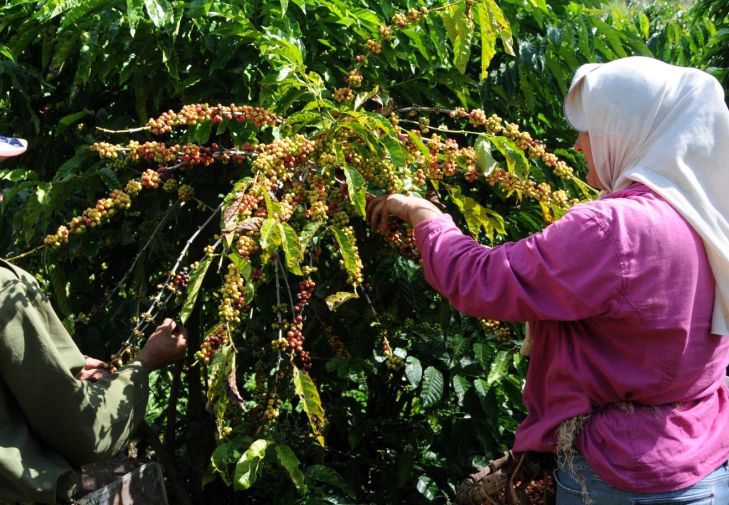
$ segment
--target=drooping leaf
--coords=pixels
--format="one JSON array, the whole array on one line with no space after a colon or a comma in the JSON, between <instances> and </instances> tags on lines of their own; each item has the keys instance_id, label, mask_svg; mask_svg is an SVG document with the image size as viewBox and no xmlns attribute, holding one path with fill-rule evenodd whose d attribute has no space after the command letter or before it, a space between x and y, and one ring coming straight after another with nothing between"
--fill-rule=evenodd
<instances>
[{"instance_id":1,"label":"drooping leaf","mask_svg":"<svg viewBox=\"0 0 729 505\"><path fill-rule=\"evenodd\" d=\"M449 8L441 16L446 27L447 34L452 46L454 57L453 64L460 73L464 74L470 57L473 34L473 23L465 3L461 3L451 4Z\"/></svg>"},{"instance_id":2,"label":"drooping leaf","mask_svg":"<svg viewBox=\"0 0 729 505\"><path fill-rule=\"evenodd\" d=\"M283 444L276 444L275 449L278 460L285 469L286 469L297 488L306 493L307 488L304 475L300 469L300 462L296 455L289 445Z\"/></svg>"},{"instance_id":3,"label":"drooping leaf","mask_svg":"<svg viewBox=\"0 0 729 505\"><path fill-rule=\"evenodd\" d=\"M421 394L420 397L424 408L428 408L438 402L442 396L444 388L444 378L442 373L437 368L430 366L425 369L423 374Z\"/></svg>"},{"instance_id":4,"label":"drooping leaf","mask_svg":"<svg viewBox=\"0 0 729 505\"><path fill-rule=\"evenodd\" d=\"M506 351L499 351L494 358L492 362L491 368L486 381L489 388L495 384L501 381L503 377L507 374L510 361L510 354Z\"/></svg>"},{"instance_id":5,"label":"drooping leaf","mask_svg":"<svg viewBox=\"0 0 729 505\"><path fill-rule=\"evenodd\" d=\"M413 387L417 387L420 384L423 374L422 366L420 360L413 356L408 356L405 362L405 375L409 382Z\"/></svg>"},{"instance_id":6,"label":"drooping leaf","mask_svg":"<svg viewBox=\"0 0 729 505\"><path fill-rule=\"evenodd\" d=\"M480 76L482 80L488 78L488 68L493 57L496 53L496 36L493 30L490 16L488 8L481 2L475 6L478 17L481 39L481 72Z\"/></svg>"},{"instance_id":7,"label":"drooping leaf","mask_svg":"<svg viewBox=\"0 0 729 505\"><path fill-rule=\"evenodd\" d=\"M485 136L479 136L475 143L474 148L476 155L476 164L484 176L490 175L498 166L498 162L493 157L491 153L491 145Z\"/></svg>"},{"instance_id":8,"label":"drooping leaf","mask_svg":"<svg viewBox=\"0 0 729 505\"><path fill-rule=\"evenodd\" d=\"M261 461L265 457L266 451L271 442L265 439L259 439L254 441L241 457L236 465L233 483L236 490L245 490L251 487L258 477L258 473Z\"/></svg>"},{"instance_id":9,"label":"drooping leaf","mask_svg":"<svg viewBox=\"0 0 729 505\"><path fill-rule=\"evenodd\" d=\"M317 232L324 222L320 221L309 221L304 227L299 235L299 242L301 245L302 250L307 250L308 245L315 236Z\"/></svg>"},{"instance_id":10,"label":"drooping leaf","mask_svg":"<svg viewBox=\"0 0 729 505\"><path fill-rule=\"evenodd\" d=\"M147 12L154 26L159 28L170 24L173 20L174 12L172 6L168 0L144 0L144 4Z\"/></svg>"},{"instance_id":11,"label":"drooping leaf","mask_svg":"<svg viewBox=\"0 0 729 505\"><path fill-rule=\"evenodd\" d=\"M361 217L365 217L366 201L366 185L363 176L353 167L345 163L342 168L343 168L345 174L347 185L348 194L351 202Z\"/></svg>"},{"instance_id":12,"label":"drooping leaf","mask_svg":"<svg viewBox=\"0 0 729 505\"><path fill-rule=\"evenodd\" d=\"M282 236L282 243L285 256L286 266L289 271L297 275L302 275L302 273L300 265L304 258L304 254L295 230L287 223L283 221L280 225Z\"/></svg>"},{"instance_id":13,"label":"drooping leaf","mask_svg":"<svg viewBox=\"0 0 729 505\"><path fill-rule=\"evenodd\" d=\"M452 379L452 383L454 391L458 400L459 405L462 405L464 399L467 392L470 388L470 384L467 379L459 375L454 375Z\"/></svg>"},{"instance_id":14,"label":"drooping leaf","mask_svg":"<svg viewBox=\"0 0 729 505\"><path fill-rule=\"evenodd\" d=\"M200 262L196 270L190 274L190 276L186 290L186 298L179 315L180 323L184 325L192 312L206 273L213 259L207 256L202 262Z\"/></svg>"},{"instance_id":15,"label":"drooping leaf","mask_svg":"<svg viewBox=\"0 0 729 505\"><path fill-rule=\"evenodd\" d=\"M356 276L358 272L357 256L351 240L343 231L336 227L332 226L331 229L335 235L343 260L346 271L353 276Z\"/></svg>"},{"instance_id":16,"label":"drooping leaf","mask_svg":"<svg viewBox=\"0 0 729 505\"><path fill-rule=\"evenodd\" d=\"M315 384L307 372L294 367L293 370L293 376L295 391L302 402L302 406L308 417L310 425L315 437L321 446L325 448L325 442L322 429L326 426L325 412L322 406L318 390Z\"/></svg>"},{"instance_id":17,"label":"drooping leaf","mask_svg":"<svg viewBox=\"0 0 729 505\"><path fill-rule=\"evenodd\" d=\"M439 489L435 481L431 478L424 474L419 477L416 485L416 489L429 501L433 501L437 496Z\"/></svg>"},{"instance_id":18,"label":"drooping leaf","mask_svg":"<svg viewBox=\"0 0 729 505\"><path fill-rule=\"evenodd\" d=\"M263 252L266 257L270 256L281 244L281 236L280 229L278 225L279 223L276 219L266 218L263 222L261 226L260 246Z\"/></svg>"}]
</instances>

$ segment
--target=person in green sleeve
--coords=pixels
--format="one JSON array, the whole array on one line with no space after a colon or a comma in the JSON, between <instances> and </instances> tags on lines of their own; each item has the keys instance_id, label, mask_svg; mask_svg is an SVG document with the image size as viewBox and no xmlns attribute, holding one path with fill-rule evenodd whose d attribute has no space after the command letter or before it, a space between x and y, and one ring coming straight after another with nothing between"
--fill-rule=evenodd
<instances>
[{"instance_id":1,"label":"person in green sleeve","mask_svg":"<svg viewBox=\"0 0 729 505\"><path fill-rule=\"evenodd\" d=\"M168 318L154 331L134 360L114 373L109 373L102 361L85 356L79 350L31 275L10 263L0 260L0 504L30 503L51 504L70 502L79 485L81 465L109 458L122 449L144 416L147 402L149 372L183 358L187 347L187 331ZM0 158L21 153L17 149L9 154L0 147ZM0 144L8 137L0 137Z\"/></svg>"}]
</instances>

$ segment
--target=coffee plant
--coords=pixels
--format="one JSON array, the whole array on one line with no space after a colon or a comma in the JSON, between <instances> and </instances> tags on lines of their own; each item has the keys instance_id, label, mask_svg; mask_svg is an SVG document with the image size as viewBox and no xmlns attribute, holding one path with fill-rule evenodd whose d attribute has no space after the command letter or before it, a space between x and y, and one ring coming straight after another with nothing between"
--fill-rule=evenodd
<instances>
[{"instance_id":1,"label":"coffee plant","mask_svg":"<svg viewBox=\"0 0 729 505\"><path fill-rule=\"evenodd\" d=\"M450 212L465 231L488 246L522 238L559 218L571 205L595 196L580 178L584 167L569 148L573 135L561 119L561 99L574 69L586 60L603 61L634 53L695 58L714 30L710 20L692 32L687 18L665 22L632 11L571 2L458 1L433 5L325 1L239 2L132 0L125 2L9 2L0 9L0 123L6 131L29 138L31 150L2 169L2 254L35 274L84 352L107 359L112 370L133 358L148 333L162 317L173 317L190 329L190 353L186 363L154 374L146 424L139 433L138 449L163 463L173 503L388 503L451 502L460 480L508 447L524 411L520 398L528 360L520 352L524 328L508 321L472 319L459 314L424 282L412 230L393 219L387 234L373 233L364 219L368 197L398 192L421 195ZM683 35L696 49L675 50Z\"/></svg>"}]
</instances>

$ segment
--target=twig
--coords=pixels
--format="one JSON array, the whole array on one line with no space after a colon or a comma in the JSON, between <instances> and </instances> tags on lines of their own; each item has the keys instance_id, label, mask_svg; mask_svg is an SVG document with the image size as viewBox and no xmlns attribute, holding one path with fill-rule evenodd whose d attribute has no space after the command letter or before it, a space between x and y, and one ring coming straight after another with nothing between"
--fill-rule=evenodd
<instances>
[{"instance_id":1,"label":"twig","mask_svg":"<svg viewBox=\"0 0 729 505\"><path fill-rule=\"evenodd\" d=\"M186 242L173 267L168 274L163 283L161 288L151 303L148 309L141 315L137 324L130 335L123 344L122 348L128 348L135 337L142 328L146 328L150 321L154 320L156 313L153 316L153 311L159 306L167 303L174 293L170 293L165 300L161 302L162 297L167 288L171 279L176 273L190 246L205 227L211 222L213 218L223 207L225 201L221 201L217 208L211 214L198 228Z\"/></svg>"},{"instance_id":2,"label":"twig","mask_svg":"<svg viewBox=\"0 0 729 505\"><path fill-rule=\"evenodd\" d=\"M12 263L13 262L33 254L40 251L41 250L47 246L44 244L42 244L30 250L10 258L5 258L5 261Z\"/></svg>"},{"instance_id":3,"label":"twig","mask_svg":"<svg viewBox=\"0 0 729 505\"><path fill-rule=\"evenodd\" d=\"M162 218L157 226L153 231L144 245L140 250L129 268L121 280L112 290L107 297L107 300L113 296L121 287L126 281L129 276L133 271L142 254L151 244L154 237L164 225L174 209L183 207L186 202L182 202L178 207L170 207Z\"/></svg>"}]
</instances>

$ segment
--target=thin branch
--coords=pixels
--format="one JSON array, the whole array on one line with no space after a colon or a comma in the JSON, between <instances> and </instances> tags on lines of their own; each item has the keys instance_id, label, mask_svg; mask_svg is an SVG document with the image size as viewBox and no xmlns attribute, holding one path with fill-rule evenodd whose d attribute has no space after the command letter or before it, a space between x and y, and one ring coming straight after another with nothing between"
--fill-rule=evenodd
<instances>
[{"instance_id":1,"label":"thin branch","mask_svg":"<svg viewBox=\"0 0 729 505\"><path fill-rule=\"evenodd\" d=\"M126 281L129 276L133 271L136 265L143 253L151 244L155 236L162 228L175 209L184 207L185 202L181 202L179 206L170 207L162 218L157 226L153 231L144 245L140 250L129 268L122 279L120 281L112 290L107 297L107 300L113 296L121 287Z\"/></svg>"},{"instance_id":2,"label":"thin branch","mask_svg":"<svg viewBox=\"0 0 729 505\"><path fill-rule=\"evenodd\" d=\"M36 253L40 251L46 247L46 245L42 244L30 250L10 258L5 258L5 261L12 263L15 261Z\"/></svg>"},{"instance_id":3,"label":"thin branch","mask_svg":"<svg viewBox=\"0 0 729 505\"><path fill-rule=\"evenodd\" d=\"M158 312L153 313L158 307L167 303L175 293L170 293L164 301L161 301L164 294L170 281L177 271L190 246L202 231L212 220L223 207L225 201L221 201L217 208L211 214L198 228L186 242L175 263L165 279L160 290L152 301L149 307L140 317L132 333L123 344L123 348L129 347L137 334L145 328L150 322L154 320Z\"/></svg>"}]
</instances>

